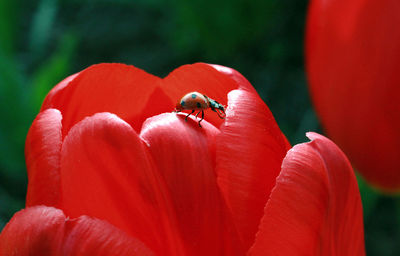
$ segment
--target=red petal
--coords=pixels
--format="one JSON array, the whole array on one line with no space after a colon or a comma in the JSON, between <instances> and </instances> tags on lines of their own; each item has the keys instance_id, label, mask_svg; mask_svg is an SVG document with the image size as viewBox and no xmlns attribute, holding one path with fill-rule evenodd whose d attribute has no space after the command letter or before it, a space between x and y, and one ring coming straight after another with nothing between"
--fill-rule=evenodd
<instances>
[{"instance_id":1,"label":"red petal","mask_svg":"<svg viewBox=\"0 0 400 256\"><path fill-rule=\"evenodd\" d=\"M312 96L318 114L327 133L343 150L348 156L358 171L362 173L369 182L385 190L400 191L400 174L398 163L400 152L400 77L399 73L400 59L400 31L397 26L400 22L400 5L398 0L385 1L367 0L348 1L344 0L311 0L307 31L307 68Z\"/></svg>"},{"instance_id":2,"label":"red petal","mask_svg":"<svg viewBox=\"0 0 400 256\"><path fill-rule=\"evenodd\" d=\"M63 243L63 251L60 255L86 255L90 256L95 255L125 255L129 256L134 255L143 256L155 254L150 250L141 242L127 235L126 233L106 222L86 216L80 216L78 219L67 220L66 227L66 234Z\"/></svg>"},{"instance_id":3,"label":"red petal","mask_svg":"<svg viewBox=\"0 0 400 256\"><path fill-rule=\"evenodd\" d=\"M206 121L202 121L202 129L193 117L186 122L184 120L185 115L163 114L149 119L144 123L141 136L148 146L158 168L166 182L169 189L176 214L179 221L178 225L185 243L190 249L189 255L244 255L231 219L216 182L215 165L215 138L220 131Z\"/></svg>"},{"instance_id":4,"label":"red petal","mask_svg":"<svg viewBox=\"0 0 400 256\"><path fill-rule=\"evenodd\" d=\"M111 225L103 221L82 216L77 219L67 219L64 215L61 210L49 207L39 206L25 209L15 214L9 223L5 227L0 236L0 255L17 256L66 255L70 256L99 255L107 256L116 255L138 255L142 256L147 255L153 255L153 253L140 242L128 236L123 232Z\"/></svg>"},{"instance_id":5,"label":"red petal","mask_svg":"<svg viewBox=\"0 0 400 256\"><path fill-rule=\"evenodd\" d=\"M26 206L38 205L42 204L50 206L55 206L58 204L60 195L60 154L62 141L61 134L61 121L62 117L60 112L55 109L47 109L39 114L34 121L27 135L25 153L29 181L26 202Z\"/></svg>"},{"instance_id":6,"label":"red petal","mask_svg":"<svg viewBox=\"0 0 400 256\"><path fill-rule=\"evenodd\" d=\"M72 81L81 73L79 72L69 76L60 82L54 87L53 87L47 95L42 105L41 110L42 111L46 110L44 109L52 108L53 104L53 97L58 94L62 92L69 84Z\"/></svg>"},{"instance_id":7,"label":"red petal","mask_svg":"<svg viewBox=\"0 0 400 256\"><path fill-rule=\"evenodd\" d=\"M163 89L169 97L176 103L187 93L194 91L197 91L215 100L223 105L227 106L227 100L226 96L229 91L236 89L240 87L245 87L250 85L245 84L244 80L248 83L243 77L242 82L239 83L231 77L242 77L238 72L228 68L224 70L222 66L218 69L214 66L203 63L197 63L192 65L185 65L176 69L167 76L163 81ZM214 125L214 126L219 127L223 120L218 117L216 113L210 111L206 111L206 120ZM232 71L230 74L227 70L228 69ZM236 75L231 75L233 73Z\"/></svg>"},{"instance_id":8,"label":"red petal","mask_svg":"<svg viewBox=\"0 0 400 256\"><path fill-rule=\"evenodd\" d=\"M249 92L256 93L256 91L254 88L246 78L241 74L237 71L231 68L215 64L207 64L209 65L221 73L225 75L234 81L235 81L237 85L235 89L239 89L248 90Z\"/></svg>"},{"instance_id":9,"label":"red petal","mask_svg":"<svg viewBox=\"0 0 400 256\"><path fill-rule=\"evenodd\" d=\"M221 129L221 134L217 140L217 164L218 182L234 218L237 227L246 249L250 247L253 241L270 192L275 183L275 178L279 174L282 161L289 147L287 143L268 108L258 95L244 90L236 90L229 93L229 103L226 120Z\"/></svg>"},{"instance_id":10,"label":"red petal","mask_svg":"<svg viewBox=\"0 0 400 256\"><path fill-rule=\"evenodd\" d=\"M170 101L159 101L149 106L147 103L156 88L160 85L161 79L134 67L121 64L98 64L90 67L81 72L65 87L48 96L45 101L45 106L59 109L63 115L63 135L64 137L72 126L84 118L99 112L109 112L114 113L132 125L138 132L142 124L137 120L143 120L144 110L152 106L156 106L158 111L160 109L166 109L163 111L172 111L174 104Z\"/></svg>"},{"instance_id":11,"label":"red petal","mask_svg":"<svg viewBox=\"0 0 400 256\"><path fill-rule=\"evenodd\" d=\"M342 152L333 142L322 136L314 133L306 134L313 141L297 145L289 151L283 162L281 173L278 177L275 187L266 206L265 211L255 243L248 254L251 255L365 255L364 246L362 207L356 179L352 169L346 157Z\"/></svg>"},{"instance_id":12,"label":"red petal","mask_svg":"<svg viewBox=\"0 0 400 256\"><path fill-rule=\"evenodd\" d=\"M80 122L73 127L65 138L62 149L61 167L62 201L61 207L68 216L77 217L84 214L106 220L117 227L142 241L156 253L169 253L173 255L181 255L179 236L174 229L174 219L171 215L170 203L167 201L169 197L161 178L152 163L151 158L141 140L130 126L113 114L107 113L99 113Z\"/></svg>"}]
</instances>

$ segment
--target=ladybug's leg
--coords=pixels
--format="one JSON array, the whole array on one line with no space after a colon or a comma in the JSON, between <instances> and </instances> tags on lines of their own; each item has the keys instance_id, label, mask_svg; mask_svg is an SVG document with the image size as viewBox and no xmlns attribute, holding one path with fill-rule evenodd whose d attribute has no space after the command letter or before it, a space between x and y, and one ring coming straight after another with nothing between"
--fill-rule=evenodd
<instances>
[{"instance_id":1,"label":"ladybug's leg","mask_svg":"<svg viewBox=\"0 0 400 256\"><path fill-rule=\"evenodd\" d=\"M217 109L219 110L215 111L217 114L221 119L225 119L225 112L222 112L224 111Z\"/></svg>"},{"instance_id":2,"label":"ladybug's leg","mask_svg":"<svg viewBox=\"0 0 400 256\"><path fill-rule=\"evenodd\" d=\"M185 121L187 121L187 119L191 114L195 112L195 110L192 110L192 112L188 114L185 118Z\"/></svg>"},{"instance_id":3,"label":"ladybug's leg","mask_svg":"<svg viewBox=\"0 0 400 256\"><path fill-rule=\"evenodd\" d=\"M202 115L201 120L197 123L199 123L199 127L202 127L200 123L204 118L204 110L201 110ZM200 113L199 111L198 115Z\"/></svg>"},{"instance_id":4,"label":"ladybug's leg","mask_svg":"<svg viewBox=\"0 0 400 256\"><path fill-rule=\"evenodd\" d=\"M196 114L195 118L196 117L197 120L198 115L202 112L200 111Z\"/></svg>"}]
</instances>

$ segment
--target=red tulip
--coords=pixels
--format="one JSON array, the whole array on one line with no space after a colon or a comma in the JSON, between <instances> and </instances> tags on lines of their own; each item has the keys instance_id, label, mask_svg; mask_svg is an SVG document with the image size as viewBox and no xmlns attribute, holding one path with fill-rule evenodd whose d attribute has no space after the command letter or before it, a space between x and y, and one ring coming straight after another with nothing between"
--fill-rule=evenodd
<instances>
[{"instance_id":1,"label":"red tulip","mask_svg":"<svg viewBox=\"0 0 400 256\"><path fill-rule=\"evenodd\" d=\"M131 66L116 64L101 64L89 68L64 80L50 92L28 134L26 149L29 182L26 209L15 215L0 236L0 255L42 255L44 248L58 255L115 255L114 250L125 255L136 249L136 255L245 255L356 255L364 255L364 245L361 202L356 181L347 159L336 145L321 135L310 133L311 142L290 147L269 110L246 79L234 70L216 65L197 64L180 67L162 80ZM225 120L220 119L216 113L208 110L200 128L194 116L185 121L185 114L171 113L177 101L189 91L201 92L227 106ZM59 208L36 207L42 204Z\"/></svg>"},{"instance_id":2,"label":"red tulip","mask_svg":"<svg viewBox=\"0 0 400 256\"><path fill-rule=\"evenodd\" d=\"M396 0L379 1L373 0L356 0L352 1L340 0L312 0L310 7L308 17L306 54L307 58L307 68L311 94L318 114L327 133L347 154L357 170L373 185L387 191L400 191L400 169L398 163L400 155L400 76L399 72L400 62L400 31L397 27L400 23L400 2Z\"/></svg>"}]
</instances>

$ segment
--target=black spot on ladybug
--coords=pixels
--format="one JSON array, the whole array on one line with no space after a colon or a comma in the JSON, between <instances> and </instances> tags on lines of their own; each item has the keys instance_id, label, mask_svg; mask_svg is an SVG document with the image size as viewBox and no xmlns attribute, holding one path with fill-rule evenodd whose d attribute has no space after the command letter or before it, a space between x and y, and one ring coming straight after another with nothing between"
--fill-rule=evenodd
<instances>
[{"instance_id":1,"label":"black spot on ladybug","mask_svg":"<svg viewBox=\"0 0 400 256\"><path fill-rule=\"evenodd\" d=\"M182 105L180 106L184 106L185 105L185 101L182 100L180 104Z\"/></svg>"},{"instance_id":2,"label":"black spot on ladybug","mask_svg":"<svg viewBox=\"0 0 400 256\"><path fill-rule=\"evenodd\" d=\"M197 102L196 104L198 108L201 108L201 103Z\"/></svg>"},{"instance_id":3,"label":"black spot on ladybug","mask_svg":"<svg viewBox=\"0 0 400 256\"><path fill-rule=\"evenodd\" d=\"M197 96L196 94L192 94L191 96L194 100Z\"/></svg>"}]
</instances>

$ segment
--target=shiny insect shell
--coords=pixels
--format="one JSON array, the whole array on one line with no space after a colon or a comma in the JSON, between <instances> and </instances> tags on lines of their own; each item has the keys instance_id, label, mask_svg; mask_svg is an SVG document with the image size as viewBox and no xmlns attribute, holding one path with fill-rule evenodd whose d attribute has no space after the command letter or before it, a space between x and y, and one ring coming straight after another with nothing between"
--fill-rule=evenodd
<instances>
[{"instance_id":1,"label":"shiny insect shell","mask_svg":"<svg viewBox=\"0 0 400 256\"><path fill-rule=\"evenodd\" d=\"M196 111L200 111L196 114L196 118L201 112L201 118L198 123L201 128L201 122L204 118L204 110L208 108L217 113L220 118L223 119L225 118L225 109L223 105L205 95L198 92L190 92L182 97L180 101L177 103L175 111L180 112L183 110L191 110L191 112L185 117L185 121L187 121L187 118Z\"/></svg>"}]
</instances>

